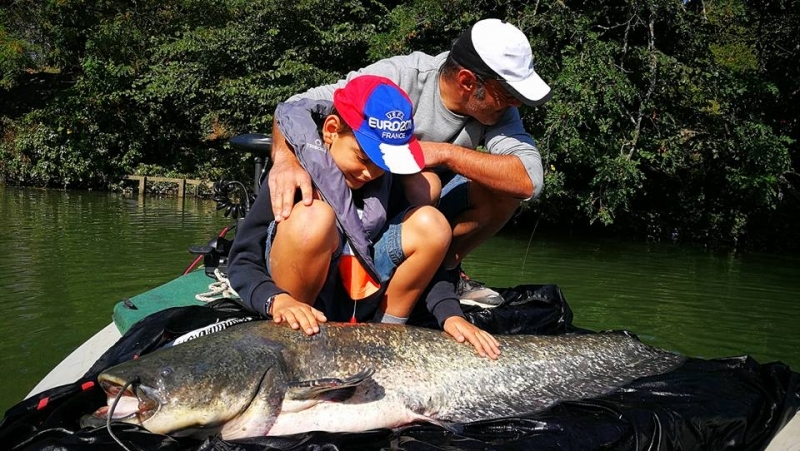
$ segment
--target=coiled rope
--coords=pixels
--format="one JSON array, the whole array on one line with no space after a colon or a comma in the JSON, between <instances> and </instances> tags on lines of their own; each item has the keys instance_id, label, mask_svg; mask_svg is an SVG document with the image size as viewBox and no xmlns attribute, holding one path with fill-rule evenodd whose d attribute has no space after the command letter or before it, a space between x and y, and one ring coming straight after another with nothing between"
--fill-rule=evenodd
<instances>
[{"instance_id":1,"label":"coiled rope","mask_svg":"<svg viewBox=\"0 0 800 451\"><path fill-rule=\"evenodd\" d=\"M229 281L217 267L214 271L214 275L216 282L211 283L208 287L208 292L198 294L194 297L201 302L209 302L223 298L238 298L239 296L236 292L230 285Z\"/></svg>"}]
</instances>

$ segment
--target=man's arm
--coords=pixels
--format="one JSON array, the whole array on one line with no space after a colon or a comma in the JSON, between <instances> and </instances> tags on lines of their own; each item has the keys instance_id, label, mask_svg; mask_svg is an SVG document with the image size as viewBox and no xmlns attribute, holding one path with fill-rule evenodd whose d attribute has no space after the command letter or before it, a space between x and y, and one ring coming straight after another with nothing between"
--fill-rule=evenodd
<instances>
[{"instance_id":1,"label":"man's arm","mask_svg":"<svg viewBox=\"0 0 800 451\"><path fill-rule=\"evenodd\" d=\"M295 203L295 196L297 188L301 189L302 203L307 206L311 205L313 198L313 189L310 175L301 166L291 148L286 141L277 124L277 120L274 120L272 134L272 157L273 164L268 176L268 184L271 195L271 207L276 223L288 218Z\"/></svg>"},{"instance_id":2,"label":"man's arm","mask_svg":"<svg viewBox=\"0 0 800 451\"><path fill-rule=\"evenodd\" d=\"M495 155L447 143L421 142L427 167L443 166L450 170L506 196L522 199L526 199L533 196L535 188L528 173L519 157L512 155Z\"/></svg>"},{"instance_id":3,"label":"man's arm","mask_svg":"<svg viewBox=\"0 0 800 451\"><path fill-rule=\"evenodd\" d=\"M543 184L543 173L540 155L532 138L524 129L518 110L513 108L508 108L496 124L489 126L482 125L477 120L469 119L461 133L450 144L446 143L423 142L422 146L426 157L426 165L445 167L470 179L502 195L520 199L536 198L541 192ZM474 151L473 147L481 144L486 148L486 152Z\"/></svg>"},{"instance_id":4,"label":"man's arm","mask_svg":"<svg viewBox=\"0 0 800 451\"><path fill-rule=\"evenodd\" d=\"M276 223L288 218L295 203L296 189L300 189L302 197L301 202L307 206L311 205L313 197L313 189L310 176L299 163L292 149L288 144L279 128L277 118L273 120L272 143L272 155L273 165L268 176L268 182L272 195L271 203ZM321 100L332 100L334 91L345 84L356 73L350 73L347 79L340 80L335 84L320 86L290 97L287 102L296 101L305 98Z\"/></svg>"}]
</instances>

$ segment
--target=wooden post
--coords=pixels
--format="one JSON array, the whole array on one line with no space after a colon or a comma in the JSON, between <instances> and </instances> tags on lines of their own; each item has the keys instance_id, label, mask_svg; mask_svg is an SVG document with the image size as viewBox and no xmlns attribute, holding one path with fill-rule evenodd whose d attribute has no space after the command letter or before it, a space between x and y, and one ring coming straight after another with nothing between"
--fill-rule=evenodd
<instances>
[{"instance_id":1,"label":"wooden post","mask_svg":"<svg viewBox=\"0 0 800 451\"><path fill-rule=\"evenodd\" d=\"M176 196L183 199L187 193L187 188L192 188L195 197L199 196L201 185L209 189L213 189L213 183L197 179L187 179L151 176L152 177L145 176L127 175L123 179L138 181L138 191L140 196L145 194L147 183L173 183L177 185Z\"/></svg>"}]
</instances>

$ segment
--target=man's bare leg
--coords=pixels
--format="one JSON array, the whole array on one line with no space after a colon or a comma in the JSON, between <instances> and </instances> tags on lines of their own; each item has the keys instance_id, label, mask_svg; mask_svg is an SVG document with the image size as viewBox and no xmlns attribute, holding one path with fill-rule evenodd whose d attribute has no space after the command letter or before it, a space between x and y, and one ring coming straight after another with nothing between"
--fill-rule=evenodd
<instances>
[{"instance_id":1,"label":"man's bare leg","mask_svg":"<svg viewBox=\"0 0 800 451\"><path fill-rule=\"evenodd\" d=\"M498 233L506 223L510 220L520 203L519 199L499 196L495 193L476 183L469 183L469 197L472 207L463 212L452 221L453 231L453 239L444 263L446 269L455 269L467 255L476 248Z\"/></svg>"}]
</instances>

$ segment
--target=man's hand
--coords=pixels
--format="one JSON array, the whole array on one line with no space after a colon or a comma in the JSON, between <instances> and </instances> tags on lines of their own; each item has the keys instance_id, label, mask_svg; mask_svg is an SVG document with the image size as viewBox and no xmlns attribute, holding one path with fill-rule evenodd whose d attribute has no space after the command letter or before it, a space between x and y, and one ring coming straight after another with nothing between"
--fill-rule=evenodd
<instances>
[{"instance_id":1,"label":"man's hand","mask_svg":"<svg viewBox=\"0 0 800 451\"><path fill-rule=\"evenodd\" d=\"M319 332L319 328L318 323L325 323L327 319L323 313L307 304L301 302L295 299L286 293L283 293L276 296L273 304L271 313L275 323L287 322L294 330L301 330L308 335L313 335Z\"/></svg>"},{"instance_id":2,"label":"man's hand","mask_svg":"<svg viewBox=\"0 0 800 451\"><path fill-rule=\"evenodd\" d=\"M432 141L419 141L425 160L426 170L440 166L448 167L446 165L448 158L451 154L450 150L452 145L448 143L444 143Z\"/></svg>"},{"instance_id":3,"label":"man's hand","mask_svg":"<svg viewBox=\"0 0 800 451\"><path fill-rule=\"evenodd\" d=\"M443 325L443 329L457 341L460 343L467 341L473 346L478 354L482 357L488 357L496 361L500 354L499 343L493 336L467 321L465 318L458 316L453 316L446 319Z\"/></svg>"},{"instance_id":4,"label":"man's hand","mask_svg":"<svg viewBox=\"0 0 800 451\"><path fill-rule=\"evenodd\" d=\"M268 177L268 185L270 189L271 202L275 221L280 222L289 217L295 202L295 195L298 187L302 195L302 203L307 206L311 205L313 198L313 190L310 176L296 159L293 153L287 148L288 155L275 154L274 162Z\"/></svg>"}]
</instances>

